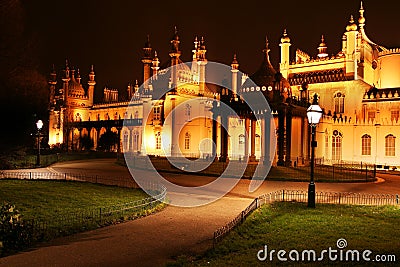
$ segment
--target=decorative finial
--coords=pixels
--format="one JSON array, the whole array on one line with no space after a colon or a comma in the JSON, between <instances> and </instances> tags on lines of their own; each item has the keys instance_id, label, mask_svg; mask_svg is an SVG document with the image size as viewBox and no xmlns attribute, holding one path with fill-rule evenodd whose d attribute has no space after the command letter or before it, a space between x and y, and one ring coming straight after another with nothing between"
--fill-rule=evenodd
<instances>
[{"instance_id":1,"label":"decorative finial","mask_svg":"<svg viewBox=\"0 0 400 267\"><path fill-rule=\"evenodd\" d=\"M353 15L351 15L348 26L346 27L347 31L357 31L357 26L354 22L354 18Z\"/></svg>"},{"instance_id":2,"label":"decorative finial","mask_svg":"<svg viewBox=\"0 0 400 267\"><path fill-rule=\"evenodd\" d=\"M194 43L195 47L195 50L199 49L198 48L198 43L199 45L198 38L196 35Z\"/></svg>"},{"instance_id":3,"label":"decorative finial","mask_svg":"<svg viewBox=\"0 0 400 267\"><path fill-rule=\"evenodd\" d=\"M66 61L66 69L69 69L69 63L67 58Z\"/></svg>"},{"instance_id":4,"label":"decorative finial","mask_svg":"<svg viewBox=\"0 0 400 267\"><path fill-rule=\"evenodd\" d=\"M364 28L366 19L365 20L364 13L365 11L363 7L363 2L361 1L360 13L359 24L360 28L362 29Z\"/></svg>"},{"instance_id":5,"label":"decorative finial","mask_svg":"<svg viewBox=\"0 0 400 267\"><path fill-rule=\"evenodd\" d=\"M281 39L281 43L283 44L284 43L290 43L291 40L290 39L287 33L287 29L284 29L284 31L283 35Z\"/></svg>"},{"instance_id":6,"label":"decorative finial","mask_svg":"<svg viewBox=\"0 0 400 267\"><path fill-rule=\"evenodd\" d=\"M151 47L150 40L150 36L151 35L147 34L147 40L146 38L145 48L150 48Z\"/></svg>"},{"instance_id":7,"label":"decorative finial","mask_svg":"<svg viewBox=\"0 0 400 267\"><path fill-rule=\"evenodd\" d=\"M155 51L154 58L155 58L159 57L157 55L157 51Z\"/></svg>"},{"instance_id":8,"label":"decorative finial","mask_svg":"<svg viewBox=\"0 0 400 267\"><path fill-rule=\"evenodd\" d=\"M174 33L177 34L178 33L176 24L174 27Z\"/></svg>"},{"instance_id":9,"label":"decorative finial","mask_svg":"<svg viewBox=\"0 0 400 267\"><path fill-rule=\"evenodd\" d=\"M268 38L266 35L265 42L265 49L263 50L264 54L265 52L266 58L269 62L269 51L270 53L269 44Z\"/></svg>"},{"instance_id":10,"label":"decorative finial","mask_svg":"<svg viewBox=\"0 0 400 267\"><path fill-rule=\"evenodd\" d=\"M91 68L91 73L94 73L94 65L92 63Z\"/></svg>"},{"instance_id":11,"label":"decorative finial","mask_svg":"<svg viewBox=\"0 0 400 267\"><path fill-rule=\"evenodd\" d=\"M55 64L53 62L52 67L52 72L55 73L56 72L55 69Z\"/></svg>"}]
</instances>

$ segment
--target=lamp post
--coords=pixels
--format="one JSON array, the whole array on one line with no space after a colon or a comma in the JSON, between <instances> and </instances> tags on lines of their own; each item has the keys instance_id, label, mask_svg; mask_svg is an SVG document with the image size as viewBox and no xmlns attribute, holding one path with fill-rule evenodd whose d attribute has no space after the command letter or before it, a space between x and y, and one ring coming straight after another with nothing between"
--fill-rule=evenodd
<instances>
[{"instance_id":1,"label":"lamp post","mask_svg":"<svg viewBox=\"0 0 400 267\"><path fill-rule=\"evenodd\" d=\"M320 106L318 104L318 98L317 94L314 94L312 105L307 109L307 116L309 124L311 128L312 141L311 142L311 162L310 167L311 171L310 176L310 181L308 189L308 207L313 208L315 208L315 189L314 176L315 154L315 147L317 147L317 143L315 139L316 128L322 116L322 110Z\"/></svg>"},{"instance_id":2,"label":"lamp post","mask_svg":"<svg viewBox=\"0 0 400 267\"><path fill-rule=\"evenodd\" d=\"M40 132L43 126L43 124L42 120L38 120L36 123L37 129L37 153L36 166L40 167Z\"/></svg>"}]
</instances>

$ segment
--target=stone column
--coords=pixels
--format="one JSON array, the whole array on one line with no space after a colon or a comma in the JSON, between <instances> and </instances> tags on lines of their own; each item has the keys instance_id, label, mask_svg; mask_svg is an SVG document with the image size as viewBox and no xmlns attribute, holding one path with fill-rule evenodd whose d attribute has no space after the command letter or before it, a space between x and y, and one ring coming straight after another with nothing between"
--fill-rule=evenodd
<instances>
[{"instance_id":1,"label":"stone column","mask_svg":"<svg viewBox=\"0 0 400 267\"><path fill-rule=\"evenodd\" d=\"M247 162L249 158L249 144L250 126L250 120L249 118L245 118L245 131L244 136L245 134L244 151L244 161Z\"/></svg>"},{"instance_id":2,"label":"stone column","mask_svg":"<svg viewBox=\"0 0 400 267\"><path fill-rule=\"evenodd\" d=\"M256 129L256 120L251 119L251 139L250 144L251 142L251 148L250 161L256 161L255 151L255 147Z\"/></svg>"},{"instance_id":3,"label":"stone column","mask_svg":"<svg viewBox=\"0 0 400 267\"><path fill-rule=\"evenodd\" d=\"M291 110L288 110L286 114L286 155L285 164L287 167L291 166L291 145L292 127L292 114Z\"/></svg>"},{"instance_id":4,"label":"stone column","mask_svg":"<svg viewBox=\"0 0 400 267\"><path fill-rule=\"evenodd\" d=\"M262 148L263 164L267 166L271 166L271 122L272 116L269 114L265 114L263 115L262 124Z\"/></svg>"}]
</instances>

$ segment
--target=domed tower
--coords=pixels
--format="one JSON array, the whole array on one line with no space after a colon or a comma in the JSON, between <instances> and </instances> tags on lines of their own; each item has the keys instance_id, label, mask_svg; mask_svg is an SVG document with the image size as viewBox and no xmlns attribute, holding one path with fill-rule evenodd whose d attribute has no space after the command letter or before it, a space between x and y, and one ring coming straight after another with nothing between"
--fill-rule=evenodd
<instances>
[{"instance_id":1,"label":"domed tower","mask_svg":"<svg viewBox=\"0 0 400 267\"><path fill-rule=\"evenodd\" d=\"M263 50L264 58L263 56L263 61L260 67L254 74L249 77L260 89L270 104L275 103L285 103L289 97L291 99L291 88L289 83L287 79L283 77L281 73L276 71L270 62L269 53L270 52L268 39L266 39L265 47ZM245 82L243 86L247 92L248 82ZM252 90L250 87L250 93Z\"/></svg>"},{"instance_id":2,"label":"domed tower","mask_svg":"<svg viewBox=\"0 0 400 267\"><path fill-rule=\"evenodd\" d=\"M236 54L234 54L233 60L231 64L232 80L232 86L233 96L236 102L238 100L237 98L238 84L238 80L239 64L236 57Z\"/></svg>"},{"instance_id":3,"label":"domed tower","mask_svg":"<svg viewBox=\"0 0 400 267\"><path fill-rule=\"evenodd\" d=\"M143 67L143 87L145 92L147 92L149 89L149 80L151 76L151 69L153 60L152 57L152 50L150 42L150 38L148 34L147 36L147 40L145 44L143 49L144 53L144 55L142 59Z\"/></svg>"},{"instance_id":4,"label":"domed tower","mask_svg":"<svg viewBox=\"0 0 400 267\"><path fill-rule=\"evenodd\" d=\"M323 59L328 57L329 56L327 52L327 44L326 46L324 35L322 35L321 40L321 42L318 48L318 58Z\"/></svg>"},{"instance_id":5,"label":"domed tower","mask_svg":"<svg viewBox=\"0 0 400 267\"><path fill-rule=\"evenodd\" d=\"M179 48L180 40L177 29L176 25L174 29L174 34L170 42L171 44L171 49L169 53L169 55L171 59L171 84L171 88L174 89L177 87L177 80L178 82L177 75L177 70L174 66L179 65L180 61L181 52Z\"/></svg>"},{"instance_id":6,"label":"domed tower","mask_svg":"<svg viewBox=\"0 0 400 267\"><path fill-rule=\"evenodd\" d=\"M356 24L355 23L353 16L351 16L349 22L349 23L346 28L345 38L344 42L343 40L345 46L343 50L345 54L346 62L346 75L355 79L357 79L357 54L356 56L357 48L358 28Z\"/></svg>"},{"instance_id":7,"label":"domed tower","mask_svg":"<svg viewBox=\"0 0 400 267\"><path fill-rule=\"evenodd\" d=\"M287 31L285 28L283 35L281 39L280 48L281 46L281 54L280 71L282 74L284 78L288 78L288 73L290 61L290 51L291 41L287 33Z\"/></svg>"}]
</instances>

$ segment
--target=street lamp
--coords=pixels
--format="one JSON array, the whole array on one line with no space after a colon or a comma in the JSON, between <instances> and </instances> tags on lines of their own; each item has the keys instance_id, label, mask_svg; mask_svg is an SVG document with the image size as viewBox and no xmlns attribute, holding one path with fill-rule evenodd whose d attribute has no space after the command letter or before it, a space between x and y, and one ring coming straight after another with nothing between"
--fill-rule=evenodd
<instances>
[{"instance_id":1,"label":"street lamp","mask_svg":"<svg viewBox=\"0 0 400 267\"><path fill-rule=\"evenodd\" d=\"M36 123L37 129L37 155L36 166L40 166L40 132L43 126L43 124L42 120L38 120Z\"/></svg>"},{"instance_id":2,"label":"street lamp","mask_svg":"<svg viewBox=\"0 0 400 267\"><path fill-rule=\"evenodd\" d=\"M311 106L307 109L307 116L309 124L311 128L312 141L311 142L311 162L310 166L311 170L310 179L310 183L308 189L308 207L313 208L315 208L315 189L314 176L315 154L315 148L317 145L315 138L316 127L320 120L322 116L322 110L320 106L318 104L318 98L317 94L314 94L313 98L313 102Z\"/></svg>"}]
</instances>

